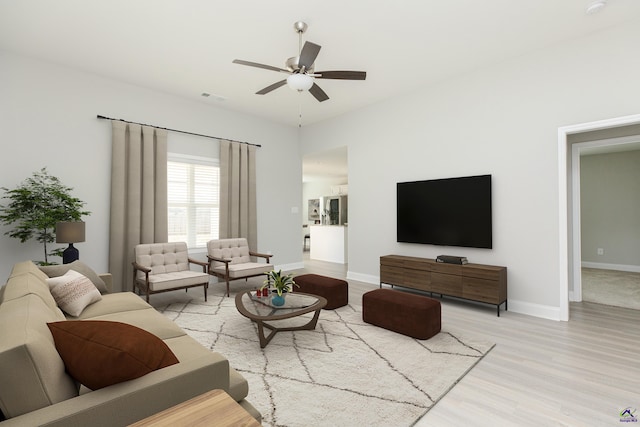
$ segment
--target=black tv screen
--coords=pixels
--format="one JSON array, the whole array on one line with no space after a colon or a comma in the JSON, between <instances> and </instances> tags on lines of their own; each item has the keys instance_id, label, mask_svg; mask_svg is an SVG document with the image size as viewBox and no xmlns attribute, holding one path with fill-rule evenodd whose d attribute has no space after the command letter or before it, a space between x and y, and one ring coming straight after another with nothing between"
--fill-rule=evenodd
<instances>
[{"instance_id":1,"label":"black tv screen","mask_svg":"<svg viewBox=\"0 0 640 427\"><path fill-rule=\"evenodd\" d=\"M397 183L397 241L401 242L481 248L492 248L492 208L491 175L475 176Z\"/></svg>"}]
</instances>

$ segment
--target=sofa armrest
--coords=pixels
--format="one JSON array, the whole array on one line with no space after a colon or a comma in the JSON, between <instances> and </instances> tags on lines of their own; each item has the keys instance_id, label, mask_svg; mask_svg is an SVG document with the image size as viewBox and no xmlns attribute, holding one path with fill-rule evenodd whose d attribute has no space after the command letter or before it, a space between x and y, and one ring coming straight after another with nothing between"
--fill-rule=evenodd
<instances>
[{"instance_id":1,"label":"sofa armrest","mask_svg":"<svg viewBox=\"0 0 640 427\"><path fill-rule=\"evenodd\" d=\"M1 427L34 425L56 427L90 425L94 427L102 427L125 426L213 389L229 390L229 363L221 354L213 352L201 357L183 362L152 372L142 377L86 393L79 396L2 422Z\"/></svg>"},{"instance_id":2,"label":"sofa armrest","mask_svg":"<svg viewBox=\"0 0 640 427\"><path fill-rule=\"evenodd\" d=\"M230 264L232 260L230 259L214 257L209 255L207 255L208 265L208 273L213 275L215 274L213 271L212 264L214 261L224 263L225 265L225 269L228 275L228 271L229 265Z\"/></svg>"},{"instance_id":3,"label":"sofa armrest","mask_svg":"<svg viewBox=\"0 0 640 427\"><path fill-rule=\"evenodd\" d=\"M104 282L108 292L111 293L113 292L113 278L111 273L102 273L104 274L99 274L99 276L103 281Z\"/></svg>"},{"instance_id":4,"label":"sofa armrest","mask_svg":"<svg viewBox=\"0 0 640 427\"><path fill-rule=\"evenodd\" d=\"M132 263L134 270L138 270L143 272L146 274L152 271L152 269L144 266L134 261Z\"/></svg>"},{"instance_id":5,"label":"sofa armrest","mask_svg":"<svg viewBox=\"0 0 640 427\"><path fill-rule=\"evenodd\" d=\"M270 261L270 258L274 255L270 254L264 254L256 252L250 251L249 254L251 256L260 257L265 258L267 263L271 262Z\"/></svg>"},{"instance_id":6,"label":"sofa armrest","mask_svg":"<svg viewBox=\"0 0 640 427\"><path fill-rule=\"evenodd\" d=\"M207 273L207 268L209 264L208 262L207 262L196 260L192 258L188 258L188 262L192 264L195 264L201 266L203 269L203 273Z\"/></svg>"}]
</instances>

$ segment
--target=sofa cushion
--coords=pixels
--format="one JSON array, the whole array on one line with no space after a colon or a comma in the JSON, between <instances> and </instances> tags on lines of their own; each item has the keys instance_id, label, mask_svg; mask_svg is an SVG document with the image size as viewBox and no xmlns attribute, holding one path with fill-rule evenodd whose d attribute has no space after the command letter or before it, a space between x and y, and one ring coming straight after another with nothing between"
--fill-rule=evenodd
<instances>
[{"instance_id":1,"label":"sofa cushion","mask_svg":"<svg viewBox=\"0 0 640 427\"><path fill-rule=\"evenodd\" d=\"M65 367L55 347L53 339L45 323L64 320L64 316L59 310L55 311L51 310L38 295L28 294L23 297L3 302L0 306L0 323L2 330L0 344L0 408L6 417L15 417L77 396L78 390L76 383L65 371Z\"/></svg>"},{"instance_id":2,"label":"sofa cushion","mask_svg":"<svg viewBox=\"0 0 640 427\"><path fill-rule=\"evenodd\" d=\"M116 293L104 294L99 302L99 303L88 305L76 319L90 319L102 316L125 312L150 309L152 307L138 296L132 292L118 292Z\"/></svg>"},{"instance_id":3,"label":"sofa cushion","mask_svg":"<svg viewBox=\"0 0 640 427\"><path fill-rule=\"evenodd\" d=\"M61 276L65 274L70 270L74 270L90 279L94 286L99 290L102 295L108 292L105 282L96 272L83 262L76 260L71 263L59 265L44 266L40 266L39 269L46 274L49 278Z\"/></svg>"},{"instance_id":4,"label":"sofa cushion","mask_svg":"<svg viewBox=\"0 0 640 427\"><path fill-rule=\"evenodd\" d=\"M229 239L210 240L207 244L207 252L209 256L217 258L230 259L232 264L239 264L251 262L251 258L248 243L246 238L231 238ZM214 266L224 266L224 263L216 262L213 263Z\"/></svg>"},{"instance_id":5,"label":"sofa cushion","mask_svg":"<svg viewBox=\"0 0 640 427\"><path fill-rule=\"evenodd\" d=\"M34 295L40 298L51 312L56 316L64 316L58 307L55 300L51 294L49 287L46 281L47 276L40 272L37 267L30 261L27 263L16 264L18 273L15 267L13 271L4 287L2 302L18 299L28 295ZM34 269L30 271L27 266L30 264Z\"/></svg>"},{"instance_id":6,"label":"sofa cushion","mask_svg":"<svg viewBox=\"0 0 640 427\"><path fill-rule=\"evenodd\" d=\"M135 258L137 263L152 270L151 275L190 270L187 245L183 242L175 242L173 243L164 243L140 244L135 247ZM138 279L144 279L144 273L138 272Z\"/></svg>"},{"instance_id":7,"label":"sofa cushion","mask_svg":"<svg viewBox=\"0 0 640 427\"><path fill-rule=\"evenodd\" d=\"M85 321L66 321L49 323L48 326L54 338L56 347L64 362L67 372L80 383L93 390L140 377L150 372L178 363L178 360L168 347L161 339L142 329L119 322L83 320Z\"/></svg>"},{"instance_id":8,"label":"sofa cushion","mask_svg":"<svg viewBox=\"0 0 640 427\"><path fill-rule=\"evenodd\" d=\"M242 264L229 264L229 278L243 278L249 276L255 276L273 270L273 265L271 264L251 262L249 262ZM219 266L212 269L220 274L224 275L226 270L224 264Z\"/></svg>"},{"instance_id":9,"label":"sofa cushion","mask_svg":"<svg viewBox=\"0 0 640 427\"><path fill-rule=\"evenodd\" d=\"M25 261L14 264L11 272L10 277L27 273L30 273L43 281L48 277L31 261Z\"/></svg>"},{"instance_id":10,"label":"sofa cushion","mask_svg":"<svg viewBox=\"0 0 640 427\"><path fill-rule=\"evenodd\" d=\"M149 308L102 315L93 317L91 320L97 320L116 321L126 323L143 329L153 334L163 340L185 335L187 334L175 323L164 316L159 316L157 311L153 307L149 306ZM96 304L101 304L101 301Z\"/></svg>"},{"instance_id":11,"label":"sofa cushion","mask_svg":"<svg viewBox=\"0 0 640 427\"><path fill-rule=\"evenodd\" d=\"M196 285L202 285L209 282L209 275L205 273L188 270L184 271L180 271L158 274L154 274L149 276L150 289L153 291L157 291L169 289L186 287Z\"/></svg>"},{"instance_id":12,"label":"sofa cushion","mask_svg":"<svg viewBox=\"0 0 640 427\"><path fill-rule=\"evenodd\" d=\"M73 316L79 316L87 306L101 300L101 294L89 279L85 276L73 270L70 270L62 276L49 278L47 280L50 290L58 306L67 313Z\"/></svg>"}]
</instances>

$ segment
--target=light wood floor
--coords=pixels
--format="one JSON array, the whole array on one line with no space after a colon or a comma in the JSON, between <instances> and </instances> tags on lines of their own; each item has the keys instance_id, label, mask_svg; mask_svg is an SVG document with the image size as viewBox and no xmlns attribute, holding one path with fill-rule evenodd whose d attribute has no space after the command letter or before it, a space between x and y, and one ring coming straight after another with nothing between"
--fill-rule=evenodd
<instances>
[{"instance_id":1,"label":"light wood floor","mask_svg":"<svg viewBox=\"0 0 640 427\"><path fill-rule=\"evenodd\" d=\"M571 320L567 322L551 321L510 312L502 312L501 317L496 316L494 307L445 298L442 302L442 322L469 335L497 343L496 347L418 422L416 426L606 426L620 425L620 411L628 407L639 410L636 415L640 419L640 310L625 309L592 303L573 303L570 308ZM342 278L347 274L345 265L305 260L305 268L294 273L310 272ZM350 280L350 300L359 304L363 293L378 286Z\"/></svg>"}]
</instances>

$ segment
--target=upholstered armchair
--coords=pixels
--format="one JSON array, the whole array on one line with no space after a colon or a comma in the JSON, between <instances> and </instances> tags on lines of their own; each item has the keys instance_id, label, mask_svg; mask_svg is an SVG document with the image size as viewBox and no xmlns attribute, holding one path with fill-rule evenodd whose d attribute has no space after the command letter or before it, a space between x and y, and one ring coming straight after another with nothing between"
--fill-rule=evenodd
<instances>
[{"instance_id":1,"label":"upholstered armchair","mask_svg":"<svg viewBox=\"0 0 640 427\"><path fill-rule=\"evenodd\" d=\"M229 281L243 278L247 278L261 275L273 269L273 266L269 263L271 255L254 252L250 250L246 238L233 238L229 239L210 240L207 244L208 260L208 273L224 280L226 283L227 296L229 296ZM251 256L256 257L265 258L266 263L252 262Z\"/></svg>"},{"instance_id":2,"label":"upholstered armchair","mask_svg":"<svg viewBox=\"0 0 640 427\"><path fill-rule=\"evenodd\" d=\"M135 247L135 260L133 264L133 290L139 289L146 293L146 299L148 303L150 294L172 291L178 289L203 286L205 301L207 300L207 292L209 277L207 270L207 263L191 259L188 255L187 244L182 242L164 243L140 244ZM190 271L190 264L195 264L202 267L202 272Z\"/></svg>"}]
</instances>

